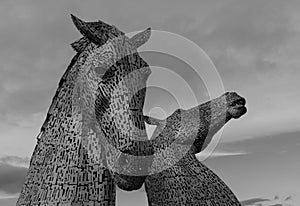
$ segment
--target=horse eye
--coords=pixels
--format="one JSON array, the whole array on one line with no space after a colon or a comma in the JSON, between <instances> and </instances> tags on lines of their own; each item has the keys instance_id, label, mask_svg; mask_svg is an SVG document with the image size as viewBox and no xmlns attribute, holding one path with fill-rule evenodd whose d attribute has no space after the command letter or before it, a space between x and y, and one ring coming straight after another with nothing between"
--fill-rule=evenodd
<instances>
[{"instance_id":1,"label":"horse eye","mask_svg":"<svg viewBox=\"0 0 300 206\"><path fill-rule=\"evenodd\" d=\"M98 75L103 76L105 74L106 70L106 68L102 67L95 67L95 71Z\"/></svg>"}]
</instances>

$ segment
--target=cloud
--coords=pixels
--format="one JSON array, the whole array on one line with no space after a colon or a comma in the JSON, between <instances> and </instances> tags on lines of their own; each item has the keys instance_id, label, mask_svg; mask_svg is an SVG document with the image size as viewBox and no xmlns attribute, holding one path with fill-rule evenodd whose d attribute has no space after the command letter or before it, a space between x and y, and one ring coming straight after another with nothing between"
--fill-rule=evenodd
<instances>
[{"instance_id":1,"label":"cloud","mask_svg":"<svg viewBox=\"0 0 300 206\"><path fill-rule=\"evenodd\" d=\"M206 156L209 155L208 158L213 158L229 156L236 156L247 155L248 153L244 151L226 151L218 150L211 152L213 153L208 152L210 151L204 150L196 155L198 159L201 159L202 156Z\"/></svg>"},{"instance_id":2,"label":"cloud","mask_svg":"<svg viewBox=\"0 0 300 206\"><path fill-rule=\"evenodd\" d=\"M7 195L8 196L15 195L20 192L22 186L24 182L27 171L27 169L23 167L18 167L7 164L1 164L0 167L0 192Z\"/></svg>"},{"instance_id":3,"label":"cloud","mask_svg":"<svg viewBox=\"0 0 300 206\"><path fill-rule=\"evenodd\" d=\"M219 50L225 51L229 48L233 48L241 52L245 51L248 52L254 52L257 57L262 54L283 45L292 37L296 34L292 25L290 13L295 11L288 7L284 2L276 0L272 1L261 1L257 0L251 1L243 1L235 0L219 8L219 10L213 13L205 19L206 21L200 27L205 30L209 28L209 32L204 32L204 35L200 36L199 39L207 47L211 46Z\"/></svg>"},{"instance_id":4,"label":"cloud","mask_svg":"<svg viewBox=\"0 0 300 206\"><path fill-rule=\"evenodd\" d=\"M15 206L18 198L16 197L14 198L0 198L0 206Z\"/></svg>"},{"instance_id":5,"label":"cloud","mask_svg":"<svg viewBox=\"0 0 300 206\"><path fill-rule=\"evenodd\" d=\"M292 3L296 7L289 6L280 0L268 1L261 1L257 0L249 1L233 0L222 4L214 9L206 15L193 15L189 14L173 16L166 20L162 27L179 33L190 38L206 50L215 61L223 55L230 57L242 53L239 58L251 58L251 55L255 55L255 58L259 58L259 55L268 52L285 44L292 37L296 36L297 32L291 21L291 13L296 13L297 3ZM231 55L231 52L236 50L236 53Z\"/></svg>"},{"instance_id":6,"label":"cloud","mask_svg":"<svg viewBox=\"0 0 300 206\"><path fill-rule=\"evenodd\" d=\"M263 202L267 201L271 201L269 199L257 198L253 198L251 199L245 200L240 203L244 206L249 206L254 204Z\"/></svg>"},{"instance_id":7,"label":"cloud","mask_svg":"<svg viewBox=\"0 0 300 206\"><path fill-rule=\"evenodd\" d=\"M292 200L292 196L289 196L285 198L285 202L286 201Z\"/></svg>"},{"instance_id":8,"label":"cloud","mask_svg":"<svg viewBox=\"0 0 300 206\"><path fill-rule=\"evenodd\" d=\"M24 158L16 156L4 156L0 157L0 199L3 198L8 198L17 196L20 191L25 179L26 173L27 175L27 169L29 165L29 158L27 157ZM0 204L1 206L1 202L0 200Z\"/></svg>"},{"instance_id":9,"label":"cloud","mask_svg":"<svg viewBox=\"0 0 300 206\"><path fill-rule=\"evenodd\" d=\"M216 149L218 150L233 151L238 148L240 150L255 156L257 155L266 156L266 155L270 156L274 155L278 156L282 156L283 151L287 152L286 156L291 160L295 157L289 154L298 151L299 139L300 131L295 132L283 132L275 135L269 135L269 134L258 136L260 137L246 139L246 138L241 139L231 142L221 142ZM274 199L279 198L275 196ZM278 158L275 159L278 160Z\"/></svg>"},{"instance_id":10,"label":"cloud","mask_svg":"<svg viewBox=\"0 0 300 206\"><path fill-rule=\"evenodd\" d=\"M21 167L28 168L29 166L30 159L27 157L24 158L16 156L4 156L0 157L0 165L8 165L16 167Z\"/></svg>"},{"instance_id":11,"label":"cloud","mask_svg":"<svg viewBox=\"0 0 300 206\"><path fill-rule=\"evenodd\" d=\"M249 199L247 200L241 201L241 204L244 206L291 206L297 204L296 202L287 201L286 199L293 196L288 196L287 198L283 199L281 199L277 194L274 199L256 198ZM292 199L287 199L290 200Z\"/></svg>"}]
</instances>

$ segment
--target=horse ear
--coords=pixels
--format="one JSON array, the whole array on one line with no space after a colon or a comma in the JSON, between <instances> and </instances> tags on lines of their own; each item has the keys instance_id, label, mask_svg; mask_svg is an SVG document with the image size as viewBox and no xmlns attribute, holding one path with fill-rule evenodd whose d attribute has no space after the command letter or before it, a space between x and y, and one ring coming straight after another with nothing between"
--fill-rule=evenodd
<instances>
[{"instance_id":1,"label":"horse ear","mask_svg":"<svg viewBox=\"0 0 300 206\"><path fill-rule=\"evenodd\" d=\"M140 47L142 45L148 41L150 37L151 33L151 28L147 28L147 29L135 35L131 38L130 39L131 42L135 47L136 48Z\"/></svg>"},{"instance_id":2,"label":"horse ear","mask_svg":"<svg viewBox=\"0 0 300 206\"><path fill-rule=\"evenodd\" d=\"M86 37L91 41L97 44L103 45L108 39L108 35L104 32L106 31L107 33L108 31L104 29L107 28L109 25L101 21L95 22L94 21L92 25L90 22L85 22L82 20L71 14L71 17L74 24L81 34ZM97 24L97 27L95 27L95 24Z\"/></svg>"}]
</instances>

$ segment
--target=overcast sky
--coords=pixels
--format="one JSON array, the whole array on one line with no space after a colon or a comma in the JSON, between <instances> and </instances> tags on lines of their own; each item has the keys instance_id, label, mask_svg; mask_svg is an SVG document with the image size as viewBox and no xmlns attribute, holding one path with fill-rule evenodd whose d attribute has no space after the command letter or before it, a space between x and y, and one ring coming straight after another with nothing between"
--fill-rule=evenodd
<instances>
[{"instance_id":1,"label":"overcast sky","mask_svg":"<svg viewBox=\"0 0 300 206\"><path fill-rule=\"evenodd\" d=\"M36 138L61 77L74 54L69 44L81 37L70 20L70 12L87 21L101 20L114 25L124 32L130 32L148 28L172 32L183 36L193 41L207 53L218 70L226 91L236 91L247 99L248 114L240 119L231 121L224 130L221 141L216 150L216 155L204 162L211 168L231 187L240 200L248 200L244 205L259 204L266 205L285 204L300 205L299 183L300 165L297 159L300 154L300 109L299 105L300 71L300 2L288 0L211 0L207 1L193 0L182 1L176 0L161 0L91 1L67 0L61 1L1 0L0 5L0 182L0 196L6 199L0 199L0 206L9 204L20 190L29 160L36 142ZM196 88L196 96L202 101L209 100L204 84L187 72L189 68L176 58L147 53L142 55L149 63L158 65L152 67L153 74L148 81L163 84L170 75L158 67L164 67L186 75L185 81ZM145 109L148 113L153 107L160 107L168 114L177 107L171 96L161 90L149 89ZM126 193L118 192L118 205L131 205L130 201L142 201L141 205L147 205L144 192ZM176 89L175 95L186 107L193 106L192 101L184 96L186 92L185 87L174 79L168 81L168 87ZM163 93L165 98L159 98Z\"/></svg>"}]
</instances>

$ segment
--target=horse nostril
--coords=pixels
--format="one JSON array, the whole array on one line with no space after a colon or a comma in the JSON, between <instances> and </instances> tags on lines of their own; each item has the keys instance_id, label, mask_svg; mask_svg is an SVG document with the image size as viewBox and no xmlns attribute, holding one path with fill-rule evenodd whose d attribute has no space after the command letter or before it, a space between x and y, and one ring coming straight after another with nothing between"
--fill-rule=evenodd
<instances>
[{"instance_id":1,"label":"horse nostril","mask_svg":"<svg viewBox=\"0 0 300 206\"><path fill-rule=\"evenodd\" d=\"M245 105L246 103L246 102L245 98L241 98L238 102L238 104Z\"/></svg>"}]
</instances>

